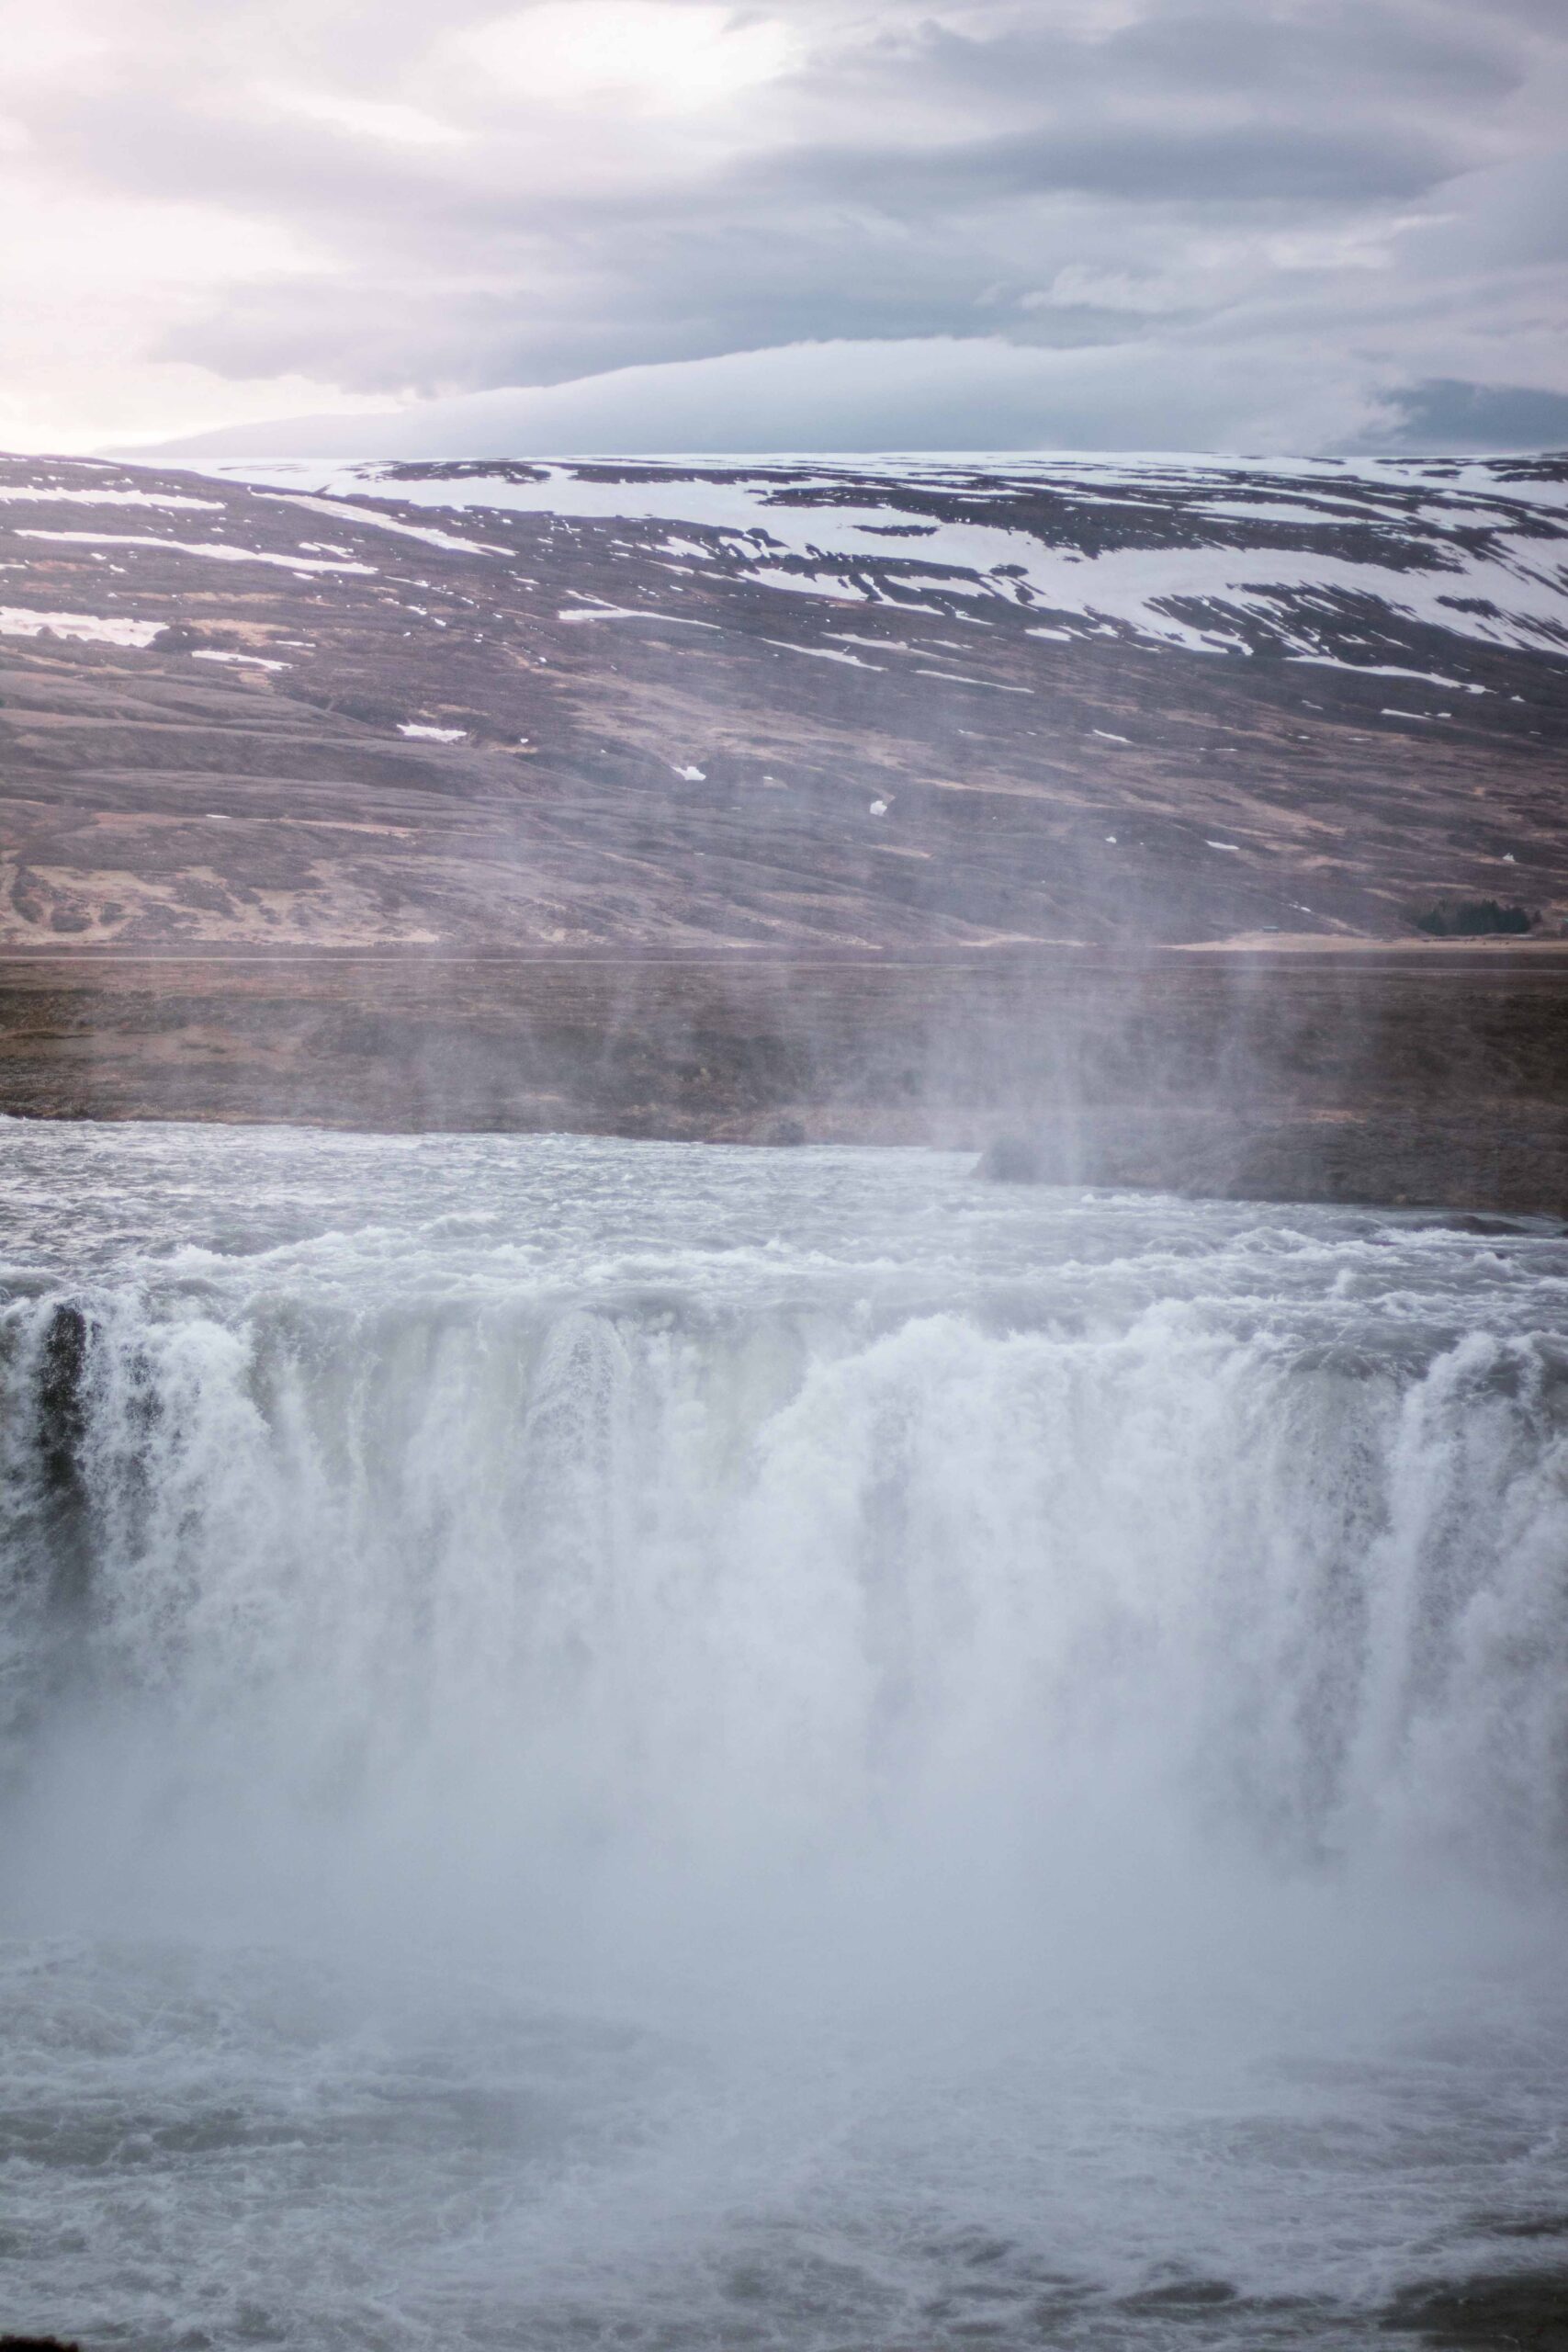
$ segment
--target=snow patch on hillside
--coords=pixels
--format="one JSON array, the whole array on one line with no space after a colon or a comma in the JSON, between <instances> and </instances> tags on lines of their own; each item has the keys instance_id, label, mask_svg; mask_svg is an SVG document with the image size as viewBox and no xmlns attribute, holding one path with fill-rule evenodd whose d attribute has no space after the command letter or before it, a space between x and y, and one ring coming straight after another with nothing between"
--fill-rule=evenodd
<instances>
[{"instance_id":1,"label":"snow patch on hillside","mask_svg":"<svg viewBox=\"0 0 1568 2352\"><path fill-rule=\"evenodd\" d=\"M284 568L299 574L334 573L374 574L378 567L355 561L309 557L303 554L284 554L237 547L222 542L179 542L156 536L52 530L28 527L17 530L16 537L59 543L154 549L163 553L233 562L259 563Z\"/></svg>"},{"instance_id":2,"label":"snow patch on hillside","mask_svg":"<svg viewBox=\"0 0 1568 2352\"><path fill-rule=\"evenodd\" d=\"M160 620L140 621L128 617L35 611L0 606L0 636L32 637L47 632L64 639L136 648L146 648L167 626Z\"/></svg>"},{"instance_id":3,"label":"snow patch on hillside","mask_svg":"<svg viewBox=\"0 0 1568 2352\"><path fill-rule=\"evenodd\" d=\"M716 577L807 596L899 605L917 594L1009 606L1199 653L1247 650L1253 639L1317 658L1359 613L1493 646L1568 653L1568 482L1504 461L1226 461L1156 457L1124 458L890 459L627 464L620 480L605 463L549 463L512 470L418 473L386 464L210 464L209 474L333 496L588 522L659 525L658 554L677 547ZM671 526L707 530L710 541L670 540ZM1250 525L1264 543L1244 544Z\"/></svg>"}]
</instances>

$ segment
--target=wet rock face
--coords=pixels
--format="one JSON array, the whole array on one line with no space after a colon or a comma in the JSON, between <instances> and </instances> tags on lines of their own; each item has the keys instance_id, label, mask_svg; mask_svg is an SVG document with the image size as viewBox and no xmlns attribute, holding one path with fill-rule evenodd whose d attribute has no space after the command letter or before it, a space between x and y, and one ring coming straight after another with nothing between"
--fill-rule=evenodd
<instances>
[{"instance_id":1,"label":"wet rock face","mask_svg":"<svg viewBox=\"0 0 1568 2352\"><path fill-rule=\"evenodd\" d=\"M1057 1158L1045 1137L1010 1133L998 1136L985 1150L976 1172L984 1179L996 1182L1033 1184L1061 1180L1055 1174Z\"/></svg>"},{"instance_id":2,"label":"wet rock face","mask_svg":"<svg viewBox=\"0 0 1568 2352\"><path fill-rule=\"evenodd\" d=\"M36 1332L25 1394L30 1398L33 1422L31 1472L34 1521L26 1545L33 1564L33 1581L46 1612L64 1638L88 1604L93 1573L91 1515L82 1461L89 1417L88 1382L92 1336L91 1319L79 1305L65 1299L47 1311Z\"/></svg>"},{"instance_id":3,"label":"wet rock face","mask_svg":"<svg viewBox=\"0 0 1568 2352\"><path fill-rule=\"evenodd\" d=\"M1482 1119L1420 1112L1387 1100L1314 1118L1285 1105L1258 1105L1247 1112L1128 1106L1045 1121L1031 1133L1000 1136L980 1157L976 1176L1000 1182L1145 1188L1213 1198L1328 1202L1441 1211L1456 1228L1503 1239L1518 1231L1510 1216L1568 1217L1568 1106L1491 1104Z\"/></svg>"},{"instance_id":4,"label":"wet rock face","mask_svg":"<svg viewBox=\"0 0 1568 2352\"><path fill-rule=\"evenodd\" d=\"M86 1428L83 1385L87 1359L89 1327L82 1307L64 1302L54 1310L42 1340L36 1388L39 1456L45 1490L57 1501L71 1498L77 1486L79 1449Z\"/></svg>"},{"instance_id":5,"label":"wet rock face","mask_svg":"<svg viewBox=\"0 0 1568 2352\"><path fill-rule=\"evenodd\" d=\"M1383 2316L1381 2326L1391 2335L1453 2352L1499 2352L1499 2347L1517 2347L1518 2352L1568 2352L1568 2272L1560 2267L1540 2272L1477 2278L1463 2281L1413 2288L1399 2297Z\"/></svg>"}]
</instances>

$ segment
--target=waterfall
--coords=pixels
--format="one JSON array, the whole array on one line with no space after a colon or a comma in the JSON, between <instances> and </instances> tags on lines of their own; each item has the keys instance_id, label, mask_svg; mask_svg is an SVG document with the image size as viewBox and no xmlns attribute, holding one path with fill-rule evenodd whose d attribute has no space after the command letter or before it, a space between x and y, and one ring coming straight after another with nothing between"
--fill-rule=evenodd
<instances>
[{"instance_id":1,"label":"waterfall","mask_svg":"<svg viewBox=\"0 0 1568 2352\"><path fill-rule=\"evenodd\" d=\"M165 1131L0 1134L13 1241L0 1280L0 2132L17 2223L0 2257L9 2310L148 2352L176 2339L362 2352L867 2346L1038 2344L1156 2352L1197 2312L1215 2347L1370 2344L1424 2281L1529 2266L1568 2204L1561 1957L1568 1826L1568 1243L1546 1224L1468 1234L1410 1216L986 1187L945 1155Z\"/></svg>"},{"instance_id":2,"label":"waterfall","mask_svg":"<svg viewBox=\"0 0 1568 2352\"><path fill-rule=\"evenodd\" d=\"M39 1770L67 1726L111 1717L162 1793L352 1822L426 1786L513 1793L519 1833L718 1854L762 1838L777 1856L905 1828L956 1800L1060 1811L1115 1785L1128 1804L1160 1804L1188 1832L1255 1841L1281 1861L1445 1849L1469 1868L1554 1871L1562 1860L1568 1710L1568 1368L1555 1342L1471 1332L1424 1361L1203 1328L1156 1303L1116 1329L998 1329L949 1309L868 1329L863 1315L502 1298L479 1306L260 1295L226 1317L118 1294L15 1302L4 1340L6 1737L15 1772Z\"/></svg>"}]
</instances>

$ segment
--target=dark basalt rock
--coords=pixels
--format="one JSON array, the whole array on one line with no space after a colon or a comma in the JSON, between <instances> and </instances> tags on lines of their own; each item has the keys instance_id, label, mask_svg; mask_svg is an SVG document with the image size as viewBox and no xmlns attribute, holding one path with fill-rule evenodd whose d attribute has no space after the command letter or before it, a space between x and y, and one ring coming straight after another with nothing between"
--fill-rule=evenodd
<instances>
[{"instance_id":1,"label":"dark basalt rock","mask_svg":"<svg viewBox=\"0 0 1568 2352\"><path fill-rule=\"evenodd\" d=\"M38 1448L47 1486L58 1497L75 1489L75 1459L83 1441L83 1371L87 1368L87 1319L78 1306L67 1302L54 1307L38 1363Z\"/></svg>"},{"instance_id":2,"label":"dark basalt rock","mask_svg":"<svg viewBox=\"0 0 1568 2352\"><path fill-rule=\"evenodd\" d=\"M1568 1117L1555 1108L1493 1103L1484 1119L1415 1110L1404 1104L1385 1102L1320 1117L1292 1109L1234 1111L1213 1105L1104 1107L1042 1119L1033 1128L1007 1132L994 1141L976 1166L976 1176L990 1182L1161 1190L1193 1197L1266 1202L1318 1202L1427 1210L1436 1223L1484 1238L1520 1238L1519 1218L1568 1216Z\"/></svg>"},{"instance_id":3,"label":"dark basalt rock","mask_svg":"<svg viewBox=\"0 0 1568 2352\"><path fill-rule=\"evenodd\" d=\"M1237 2288L1226 2280L1194 2276L1162 2281L1122 2300L1121 2309L1129 2312L1199 2312L1221 2309L1241 2301Z\"/></svg>"},{"instance_id":4,"label":"dark basalt rock","mask_svg":"<svg viewBox=\"0 0 1568 2352\"><path fill-rule=\"evenodd\" d=\"M1452 2284L1415 2287L1399 2296L1380 2323L1385 2333L1416 2335L1426 2344L1450 2352L1503 2352L1503 2347L1517 2347L1517 2352L1568 2352L1568 2273L1555 2271L1546 2274L1480 2277Z\"/></svg>"},{"instance_id":5,"label":"dark basalt rock","mask_svg":"<svg viewBox=\"0 0 1568 2352\"><path fill-rule=\"evenodd\" d=\"M88 1423L85 1387L91 1344L91 1325L81 1306L66 1300L52 1308L39 1350L34 1392L36 1446L50 1569L49 1581L51 1606L65 1621L74 1616L85 1602L93 1570L87 1502L80 1464Z\"/></svg>"},{"instance_id":6,"label":"dark basalt rock","mask_svg":"<svg viewBox=\"0 0 1568 2352\"><path fill-rule=\"evenodd\" d=\"M58 1305L51 1317L41 1346L37 1393L39 1453L46 1487L56 1498L70 1495L75 1488L77 1457L85 1425L81 1391L87 1356L89 1334L86 1317L79 1306L70 1302Z\"/></svg>"},{"instance_id":7,"label":"dark basalt rock","mask_svg":"<svg viewBox=\"0 0 1568 2352\"><path fill-rule=\"evenodd\" d=\"M1433 1218L1431 1222L1450 1230L1473 1237L1517 1238L1530 1229L1520 1219L1476 1212L1453 1212Z\"/></svg>"},{"instance_id":8,"label":"dark basalt rock","mask_svg":"<svg viewBox=\"0 0 1568 2352\"><path fill-rule=\"evenodd\" d=\"M1034 1139L1019 1134L1006 1134L996 1138L987 1148L976 1166L975 1173L985 1180L1000 1182L1036 1184L1049 1181L1046 1154Z\"/></svg>"}]
</instances>

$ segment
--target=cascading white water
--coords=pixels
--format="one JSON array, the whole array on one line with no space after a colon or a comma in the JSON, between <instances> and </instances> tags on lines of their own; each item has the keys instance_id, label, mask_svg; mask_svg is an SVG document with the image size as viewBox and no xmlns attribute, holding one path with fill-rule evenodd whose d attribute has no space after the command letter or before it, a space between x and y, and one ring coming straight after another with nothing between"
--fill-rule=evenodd
<instances>
[{"instance_id":1,"label":"cascading white water","mask_svg":"<svg viewBox=\"0 0 1568 2352\"><path fill-rule=\"evenodd\" d=\"M1213 2343L1362 2343L1375 2300L1551 2205L1555 2150L1520 2154L1565 2073L1541 2073L1568 1840L1568 1245L1544 1230L1477 1237L1398 1218L998 1191L934 1154L7 1129L1 1146L13 1209L3 1345L6 1850L16 2102L58 2109L64 2155L18 2143L29 2243L11 2256L27 2319L150 2348L177 2328L304 2345L778 2344L1148 2343L1199 2312Z\"/></svg>"}]
</instances>

